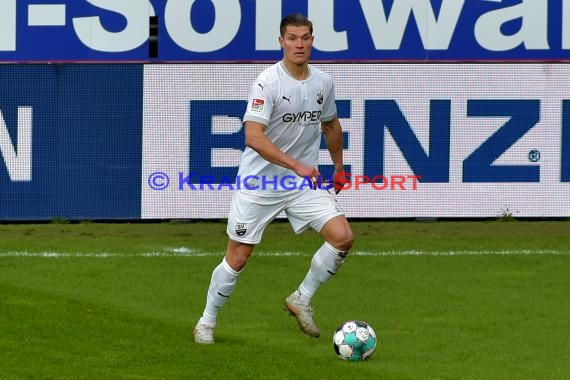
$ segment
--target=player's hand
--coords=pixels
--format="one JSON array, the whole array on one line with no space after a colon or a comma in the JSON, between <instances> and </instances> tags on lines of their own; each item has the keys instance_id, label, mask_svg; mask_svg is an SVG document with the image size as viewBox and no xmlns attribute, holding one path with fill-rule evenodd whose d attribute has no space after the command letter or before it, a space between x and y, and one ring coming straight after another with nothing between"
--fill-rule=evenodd
<instances>
[{"instance_id":1,"label":"player's hand","mask_svg":"<svg viewBox=\"0 0 570 380\"><path fill-rule=\"evenodd\" d=\"M334 188L335 193L338 194L345 186L348 182L350 177L348 173L345 172L344 169L335 169L333 173L332 181L332 185Z\"/></svg>"},{"instance_id":2,"label":"player's hand","mask_svg":"<svg viewBox=\"0 0 570 380\"><path fill-rule=\"evenodd\" d=\"M313 189L317 189L322 179L321 174L315 167L299 164L297 168L294 170L297 175L301 177L309 179L312 184Z\"/></svg>"}]
</instances>

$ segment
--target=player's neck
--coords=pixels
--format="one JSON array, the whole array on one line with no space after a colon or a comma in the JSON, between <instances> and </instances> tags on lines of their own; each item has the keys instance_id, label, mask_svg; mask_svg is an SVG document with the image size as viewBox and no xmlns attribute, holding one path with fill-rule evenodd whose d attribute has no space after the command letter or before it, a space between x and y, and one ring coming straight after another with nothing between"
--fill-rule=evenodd
<instances>
[{"instance_id":1,"label":"player's neck","mask_svg":"<svg viewBox=\"0 0 570 380\"><path fill-rule=\"evenodd\" d=\"M303 63L305 64L298 65L286 60L282 60L283 64L290 76L298 80L304 80L308 78L310 73L308 65L308 63Z\"/></svg>"}]
</instances>

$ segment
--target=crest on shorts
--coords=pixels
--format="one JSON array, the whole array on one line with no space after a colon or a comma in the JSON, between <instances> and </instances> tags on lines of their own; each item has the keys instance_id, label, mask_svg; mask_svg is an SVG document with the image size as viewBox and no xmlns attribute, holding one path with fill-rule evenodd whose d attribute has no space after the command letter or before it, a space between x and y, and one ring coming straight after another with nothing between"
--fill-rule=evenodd
<instances>
[{"instance_id":1,"label":"crest on shorts","mask_svg":"<svg viewBox=\"0 0 570 380\"><path fill-rule=\"evenodd\" d=\"M319 91L316 96L316 100L318 104L322 104L324 100L324 97L321 91Z\"/></svg>"},{"instance_id":2,"label":"crest on shorts","mask_svg":"<svg viewBox=\"0 0 570 380\"><path fill-rule=\"evenodd\" d=\"M235 231L238 236L243 236L246 234L247 230L247 224L245 223L236 223L235 227Z\"/></svg>"}]
</instances>

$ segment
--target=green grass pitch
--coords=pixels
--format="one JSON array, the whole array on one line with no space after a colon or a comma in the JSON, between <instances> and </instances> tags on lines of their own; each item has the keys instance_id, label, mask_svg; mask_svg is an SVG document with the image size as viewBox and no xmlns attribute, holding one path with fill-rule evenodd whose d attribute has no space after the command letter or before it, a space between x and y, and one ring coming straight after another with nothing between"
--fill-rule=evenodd
<instances>
[{"instance_id":1,"label":"green grass pitch","mask_svg":"<svg viewBox=\"0 0 570 380\"><path fill-rule=\"evenodd\" d=\"M0 379L472 379L567 379L570 372L570 221L487 221L458 222L352 221L356 239L353 251L337 275L322 287L314 298L315 317L322 331L321 339L306 338L298 329L296 322L283 311L283 299L300 283L321 240L312 231L295 236L287 223L273 223L240 277L236 290L219 316L214 346L199 346L192 342L192 329L202 311L211 270L222 258L226 241L224 222L166 223L86 223L0 224ZM361 319L372 325L378 336L377 350L369 360L356 363L343 362L335 356L331 340L336 326L348 319Z\"/></svg>"}]
</instances>

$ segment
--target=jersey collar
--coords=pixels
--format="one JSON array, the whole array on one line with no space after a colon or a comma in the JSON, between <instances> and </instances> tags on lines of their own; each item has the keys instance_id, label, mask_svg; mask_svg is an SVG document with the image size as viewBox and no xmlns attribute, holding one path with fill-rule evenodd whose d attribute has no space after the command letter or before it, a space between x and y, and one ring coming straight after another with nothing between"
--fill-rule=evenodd
<instances>
[{"instance_id":1,"label":"jersey collar","mask_svg":"<svg viewBox=\"0 0 570 380\"><path fill-rule=\"evenodd\" d=\"M302 80L300 80L294 77L289 71L284 63L284 62L282 59L279 63L280 66L283 71L291 78L297 81L303 81L308 80L311 76L312 72L311 67L310 65L307 65L308 73L308 75L306 79Z\"/></svg>"}]
</instances>

